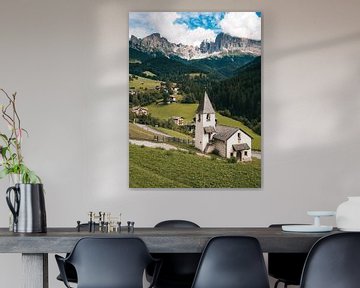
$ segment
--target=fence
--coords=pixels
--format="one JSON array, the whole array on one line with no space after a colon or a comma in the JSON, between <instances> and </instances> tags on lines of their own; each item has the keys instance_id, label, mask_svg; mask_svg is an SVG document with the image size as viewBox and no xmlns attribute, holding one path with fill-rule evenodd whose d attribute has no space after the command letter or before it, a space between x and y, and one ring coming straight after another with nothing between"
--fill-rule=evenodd
<instances>
[{"instance_id":1,"label":"fence","mask_svg":"<svg viewBox=\"0 0 360 288\"><path fill-rule=\"evenodd\" d=\"M195 145L195 141L191 139L185 139L174 137L159 135L154 135L154 141L159 142L173 142L186 144L194 146Z\"/></svg>"}]
</instances>

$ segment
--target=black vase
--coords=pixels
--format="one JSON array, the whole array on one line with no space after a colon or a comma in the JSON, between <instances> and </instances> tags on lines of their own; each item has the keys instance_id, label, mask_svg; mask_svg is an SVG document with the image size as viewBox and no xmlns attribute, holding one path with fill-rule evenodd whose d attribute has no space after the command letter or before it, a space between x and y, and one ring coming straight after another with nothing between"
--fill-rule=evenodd
<instances>
[{"instance_id":1,"label":"black vase","mask_svg":"<svg viewBox=\"0 0 360 288\"><path fill-rule=\"evenodd\" d=\"M9 187L6 192L6 200L9 207L12 213L14 218L13 225L13 232L30 233L43 233L47 232L46 215L45 203L43 185L41 184L15 184L15 186ZM14 195L11 197L12 191ZM13 203L11 200L13 199Z\"/></svg>"}]
</instances>

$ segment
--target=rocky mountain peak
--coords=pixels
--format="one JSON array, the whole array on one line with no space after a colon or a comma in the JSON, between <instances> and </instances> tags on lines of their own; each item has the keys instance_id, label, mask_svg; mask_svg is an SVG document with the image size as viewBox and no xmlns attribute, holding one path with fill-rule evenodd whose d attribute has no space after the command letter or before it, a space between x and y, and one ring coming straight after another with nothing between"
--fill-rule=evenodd
<instances>
[{"instance_id":1,"label":"rocky mountain peak","mask_svg":"<svg viewBox=\"0 0 360 288\"><path fill-rule=\"evenodd\" d=\"M215 52L226 53L230 52L233 53L248 53L257 55L261 55L261 42L259 41L249 39L245 38L235 37L225 33L221 32L216 36L215 42L203 41L200 46L200 51L203 53L217 53Z\"/></svg>"},{"instance_id":2,"label":"rocky mountain peak","mask_svg":"<svg viewBox=\"0 0 360 288\"><path fill-rule=\"evenodd\" d=\"M129 41L130 42L134 45L139 43L140 39L133 35L131 35L131 37Z\"/></svg>"},{"instance_id":3,"label":"rocky mountain peak","mask_svg":"<svg viewBox=\"0 0 360 288\"><path fill-rule=\"evenodd\" d=\"M171 56L171 55L180 57L188 60L191 59L208 58L206 57L216 56L220 57L229 53L234 54L248 54L261 55L261 41L253 40L245 38L234 37L228 34L222 33L218 34L214 42L206 40L201 43L199 47L189 45L170 43L165 37L161 37L160 33L154 33L141 39L132 35L129 41L129 47L148 53L154 53L159 52L163 54L167 57Z\"/></svg>"}]
</instances>

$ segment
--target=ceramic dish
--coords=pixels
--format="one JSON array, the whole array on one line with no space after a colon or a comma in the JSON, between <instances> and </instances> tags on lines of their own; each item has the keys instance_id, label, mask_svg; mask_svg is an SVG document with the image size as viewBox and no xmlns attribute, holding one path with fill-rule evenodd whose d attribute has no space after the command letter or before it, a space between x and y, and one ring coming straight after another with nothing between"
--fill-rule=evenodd
<instances>
[{"instance_id":1,"label":"ceramic dish","mask_svg":"<svg viewBox=\"0 0 360 288\"><path fill-rule=\"evenodd\" d=\"M318 217L331 216L335 216L336 214L336 212L334 211L309 211L306 213L310 216Z\"/></svg>"},{"instance_id":2,"label":"ceramic dish","mask_svg":"<svg viewBox=\"0 0 360 288\"><path fill-rule=\"evenodd\" d=\"M333 227L331 226L319 225L321 226L309 225L283 225L282 228L283 231L290 232L328 232L332 231Z\"/></svg>"}]
</instances>

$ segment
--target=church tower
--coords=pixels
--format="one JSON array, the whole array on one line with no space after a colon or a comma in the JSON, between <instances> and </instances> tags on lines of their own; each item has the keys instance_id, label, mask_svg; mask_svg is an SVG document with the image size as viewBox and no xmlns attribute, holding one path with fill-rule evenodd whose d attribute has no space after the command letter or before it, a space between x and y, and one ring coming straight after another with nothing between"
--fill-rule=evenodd
<instances>
[{"instance_id":1,"label":"church tower","mask_svg":"<svg viewBox=\"0 0 360 288\"><path fill-rule=\"evenodd\" d=\"M205 92L203 100L200 103L196 111L195 126L195 147L204 152L206 148L208 143L212 140L212 136L214 135L216 122L215 117L215 111L206 92Z\"/></svg>"}]
</instances>

